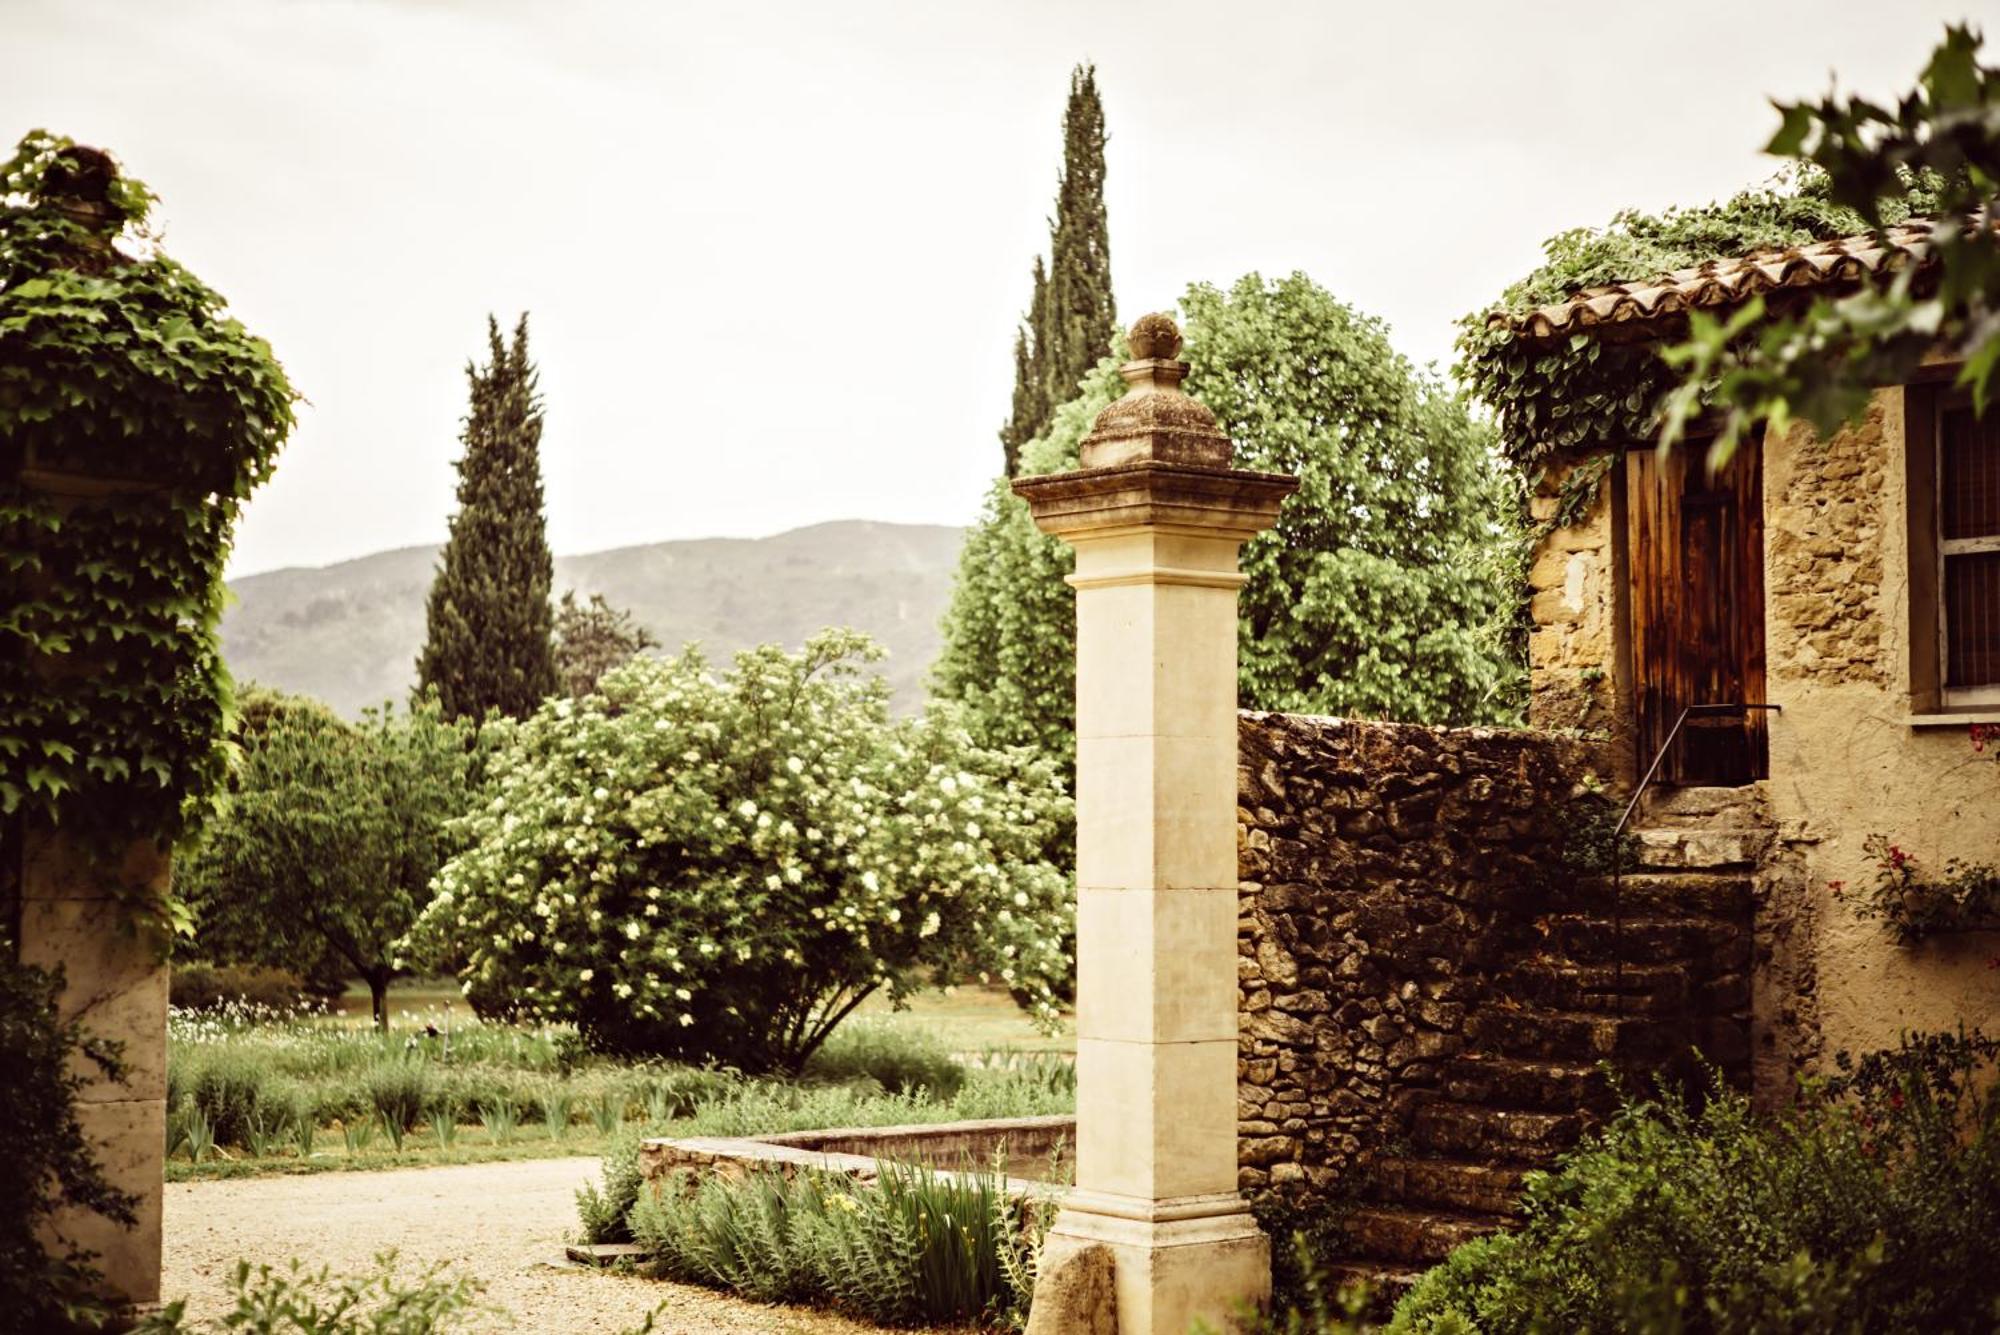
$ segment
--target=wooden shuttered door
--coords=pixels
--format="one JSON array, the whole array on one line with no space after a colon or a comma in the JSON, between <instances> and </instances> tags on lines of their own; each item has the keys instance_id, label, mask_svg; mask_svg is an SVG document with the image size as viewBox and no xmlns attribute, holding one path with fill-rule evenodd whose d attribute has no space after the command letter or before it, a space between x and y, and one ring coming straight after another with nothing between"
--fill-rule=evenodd
<instances>
[{"instance_id":1,"label":"wooden shuttered door","mask_svg":"<svg viewBox=\"0 0 2000 1335\"><path fill-rule=\"evenodd\" d=\"M1765 689L1764 573L1760 447L1747 443L1718 475L1710 477L1705 466L1707 442L1693 442L1663 458L1656 449L1634 449L1625 459L1632 660L1639 764L1643 770L1664 745L1683 709L1695 705L1762 703ZM1690 716L1659 771L1659 781L1679 785L1739 785L1768 776L1767 724L1761 711Z\"/></svg>"}]
</instances>

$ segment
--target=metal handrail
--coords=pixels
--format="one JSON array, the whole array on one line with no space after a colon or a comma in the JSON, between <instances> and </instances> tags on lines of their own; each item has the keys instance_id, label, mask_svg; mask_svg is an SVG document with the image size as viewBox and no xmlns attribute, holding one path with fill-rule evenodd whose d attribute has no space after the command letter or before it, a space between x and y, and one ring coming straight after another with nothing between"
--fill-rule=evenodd
<instances>
[{"instance_id":1,"label":"metal handrail","mask_svg":"<svg viewBox=\"0 0 2000 1335\"><path fill-rule=\"evenodd\" d=\"M1635 789L1612 833L1614 988L1617 999L1617 1014L1626 1014L1625 994L1623 990L1622 905L1623 836L1644 795L1691 714L1715 714L1759 712L1782 712L1783 706L1769 703L1704 703L1684 707Z\"/></svg>"}]
</instances>

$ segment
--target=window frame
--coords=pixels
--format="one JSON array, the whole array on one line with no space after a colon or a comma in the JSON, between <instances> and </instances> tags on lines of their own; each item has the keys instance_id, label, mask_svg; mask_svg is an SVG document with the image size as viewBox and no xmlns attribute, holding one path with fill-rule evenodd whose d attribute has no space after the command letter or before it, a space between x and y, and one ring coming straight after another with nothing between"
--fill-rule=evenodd
<instances>
[{"instance_id":1,"label":"window frame","mask_svg":"<svg viewBox=\"0 0 2000 1335\"><path fill-rule=\"evenodd\" d=\"M2000 552L2000 533L1971 538L1948 539L1943 535L1944 512L1945 424L1949 410L1970 406L1970 396L1963 393L1943 393L1935 400L1930 416L1931 497L1928 540L1934 556L1937 693L1944 711L2000 707L2000 682L1954 687L1945 682L1950 660L1950 611L1946 596L1946 565L1951 557Z\"/></svg>"}]
</instances>

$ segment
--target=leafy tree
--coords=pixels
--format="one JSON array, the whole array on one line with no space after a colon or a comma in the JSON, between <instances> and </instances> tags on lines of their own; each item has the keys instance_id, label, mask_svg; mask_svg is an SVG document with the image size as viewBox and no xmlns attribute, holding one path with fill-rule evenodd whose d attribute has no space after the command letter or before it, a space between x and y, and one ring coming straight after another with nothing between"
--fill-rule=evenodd
<instances>
[{"instance_id":1,"label":"leafy tree","mask_svg":"<svg viewBox=\"0 0 2000 1335\"><path fill-rule=\"evenodd\" d=\"M1825 436L1861 412L1873 387L1904 382L1926 354L1942 346L1964 359L1958 382L1972 389L1976 411L1984 412L2000 350L2000 232L1996 232L1996 192L2000 192L2000 69L1978 63L1983 37L1968 27L1951 27L1913 89L1891 109L1857 97L1778 105L1783 120L1766 151L1807 164L1825 180L1828 197L1877 230L1916 210L1933 214L1927 264L1902 268L1890 283L1844 296L1819 295L1802 310L1775 310L1759 297L1723 322L1699 311L1691 317L1689 341L1667 354L1683 377L1668 406L1663 440L1671 441L1706 402L1721 409L1722 429L1715 447L1725 455L1753 425L1769 419L1779 429L1793 416L1804 416Z\"/></svg>"},{"instance_id":2,"label":"leafy tree","mask_svg":"<svg viewBox=\"0 0 2000 1335\"><path fill-rule=\"evenodd\" d=\"M1103 110L1092 65L1074 68L1064 120L1064 161L1051 228L1051 255L1046 269L1040 256L1035 257L1028 327L1017 332L1015 351L1016 381L1010 418L1001 431L1006 476L1017 474L1021 447L1045 431L1055 409L1072 398L1085 375L1108 353L1117 330L1110 274L1108 220L1104 197L1106 133Z\"/></svg>"},{"instance_id":3,"label":"leafy tree","mask_svg":"<svg viewBox=\"0 0 2000 1335\"><path fill-rule=\"evenodd\" d=\"M1070 804L1050 763L1032 754L979 748L949 712L906 721L890 717L886 686L863 666L880 652L855 632L823 631L795 655L770 645L738 654L733 670L717 676L696 650L669 660L638 658L610 672L584 700L555 699L520 724L499 723L489 773L491 799L455 827L464 849L437 874L438 893L409 939L411 951L439 960L468 944L467 990L518 996L528 1015L576 1024L592 1046L612 1051L725 1061L747 1070L798 1069L846 1014L879 989L899 1000L920 985L974 973L996 975L1049 1016L1070 962L1061 945L1073 924L1069 880L1041 854L1069 818Z\"/></svg>"},{"instance_id":4,"label":"leafy tree","mask_svg":"<svg viewBox=\"0 0 2000 1335\"><path fill-rule=\"evenodd\" d=\"M557 671L561 692L574 698L590 694L604 674L647 649L659 647L659 641L626 610L613 607L599 594L592 594L587 604L578 604L573 590L565 591L554 615L554 638Z\"/></svg>"},{"instance_id":5,"label":"leafy tree","mask_svg":"<svg viewBox=\"0 0 2000 1335\"><path fill-rule=\"evenodd\" d=\"M1188 386L1236 442L1238 467L1298 474L1302 484L1273 529L1245 545L1240 647L1242 698L1252 707L1453 723L1503 720L1512 714L1520 671L1509 640L1508 489L1486 429L1470 417L1463 402L1392 350L1382 327L1297 274L1273 283L1251 274L1228 291L1196 284L1186 294ZM981 521L968 536L934 681L938 694L968 706L978 737L991 744L1033 743L1062 758L1070 755L1073 723L1074 596L1060 581L1073 562L1067 545L1039 533L1004 479L994 485ZM1121 388L1108 358L1022 455L1029 474L1076 467L1078 442Z\"/></svg>"},{"instance_id":6,"label":"leafy tree","mask_svg":"<svg viewBox=\"0 0 2000 1335\"><path fill-rule=\"evenodd\" d=\"M430 881L444 859L444 824L463 810L471 761L466 725L447 722L435 700L419 700L406 714L372 713L361 725L349 724L310 698L256 690L246 693L239 736L244 758L207 839L183 870L188 893L200 920L199 945L210 956L308 971L329 954L369 984L376 1027L387 1029L387 986L402 970L395 945L430 899Z\"/></svg>"},{"instance_id":7,"label":"leafy tree","mask_svg":"<svg viewBox=\"0 0 2000 1335\"><path fill-rule=\"evenodd\" d=\"M44 1250L44 1233L53 1215L65 1208L91 1211L128 1226L134 1223L133 1199L109 1186L94 1158L74 1106L89 1068L118 1079L123 1070L116 1048L85 1036L75 1021L62 1020L58 1008L62 976L18 962L16 943L0 933L0 1089L6 1092L8 1152L0 1161L0 1315L0 1324L11 1330L62 1330L77 1322L108 1315L94 1291L99 1277L90 1255L56 1238L56 1248Z\"/></svg>"},{"instance_id":8,"label":"leafy tree","mask_svg":"<svg viewBox=\"0 0 2000 1335\"><path fill-rule=\"evenodd\" d=\"M536 373L527 350L527 317L523 315L508 345L489 316L489 361L484 368L469 363L470 408L463 426L456 513L428 601L426 643L418 659L419 691L435 691L447 718L482 718L490 709L515 718L525 714L558 689L551 616L552 559L547 545L539 454L543 420Z\"/></svg>"}]
</instances>

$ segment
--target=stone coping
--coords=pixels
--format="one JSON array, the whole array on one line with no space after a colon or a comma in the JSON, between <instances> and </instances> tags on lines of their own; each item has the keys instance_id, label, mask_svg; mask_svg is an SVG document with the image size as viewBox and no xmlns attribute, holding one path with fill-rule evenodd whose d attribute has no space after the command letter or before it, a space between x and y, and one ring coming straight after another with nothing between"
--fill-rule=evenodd
<instances>
[{"instance_id":1,"label":"stone coping","mask_svg":"<svg viewBox=\"0 0 2000 1335\"><path fill-rule=\"evenodd\" d=\"M746 1137L651 1138L641 1142L640 1163L643 1177L650 1182L678 1170L706 1171L738 1178L755 1168L771 1168L789 1175L802 1170L841 1174L866 1183L878 1179L886 1163L928 1163L954 1158L980 1160L1005 1141L1016 1157L1050 1154L1058 1145L1075 1145L1075 1116L1048 1116L876 1127L835 1128ZM1065 1184L1009 1176L1002 1179L1005 1190L1016 1198L1065 1193ZM940 1176L962 1180L972 1174L934 1166Z\"/></svg>"}]
</instances>

